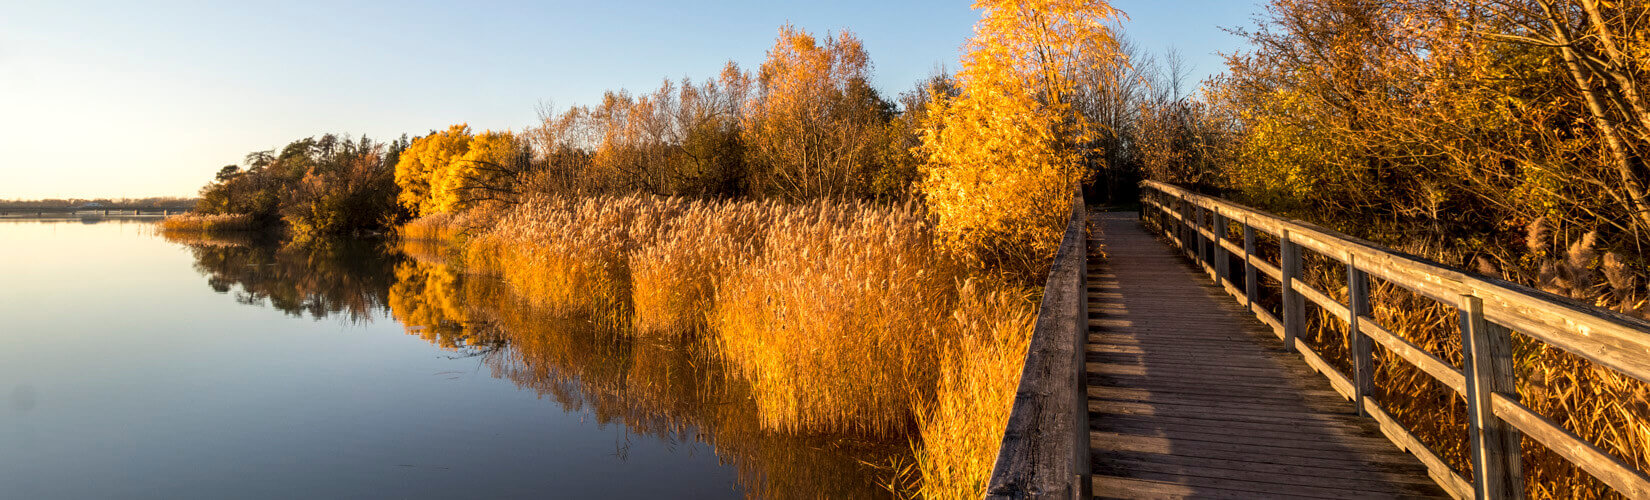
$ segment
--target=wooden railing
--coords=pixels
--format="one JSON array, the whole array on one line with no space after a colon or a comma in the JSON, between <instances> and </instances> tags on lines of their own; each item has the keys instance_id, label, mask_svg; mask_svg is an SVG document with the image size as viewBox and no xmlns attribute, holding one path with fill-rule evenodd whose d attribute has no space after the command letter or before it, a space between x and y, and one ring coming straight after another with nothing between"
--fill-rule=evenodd
<instances>
[{"instance_id":1,"label":"wooden railing","mask_svg":"<svg viewBox=\"0 0 1650 500\"><path fill-rule=\"evenodd\" d=\"M1078 498L1086 496L1089 452L1086 395L1083 386L1083 345L1087 326L1086 273L1087 247L1085 226L1087 213L1082 196L1079 192L1073 198L1067 227L1049 272L1033 335L1028 348L1019 384L987 491L987 498Z\"/></svg>"},{"instance_id":2,"label":"wooden railing","mask_svg":"<svg viewBox=\"0 0 1650 500\"><path fill-rule=\"evenodd\" d=\"M1650 498L1650 477L1520 403L1512 361L1513 330L1641 381L1650 381L1650 323L1603 310L1575 305L1558 297L1498 279L1487 278L1400 253L1346 235L1157 182L1143 182L1142 218L1156 221L1170 241L1180 246L1231 294L1244 303L1339 391L1378 423L1389 440L1418 457L1436 482L1456 498L1522 498L1521 436L1528 436L1628 498ZM1395 420L1371 397L1375 365L1372 352L1375 343L1464 397L1468 410L1469 451L1475 473L1469 482ZM1458 369L1377 323L1371 316L1369 278L1373 277L1458 309L1464 368ZM1307 299L1348 324L1351 376L1339 372L1302 340ZM1348 303L1342 304L1301 279L1302 250L1309 250L1346 265ZM1260 272L1281 283L1281 319L1257 302ZM1280 244L1281 261L1275 266L1256 255L1256 232L1274 235ZM1229 240L1232 223L1241 226L1242 244ZM1230 268L1232 262L1242 262L1241 282Z\"/></svg>"}]
</instances>

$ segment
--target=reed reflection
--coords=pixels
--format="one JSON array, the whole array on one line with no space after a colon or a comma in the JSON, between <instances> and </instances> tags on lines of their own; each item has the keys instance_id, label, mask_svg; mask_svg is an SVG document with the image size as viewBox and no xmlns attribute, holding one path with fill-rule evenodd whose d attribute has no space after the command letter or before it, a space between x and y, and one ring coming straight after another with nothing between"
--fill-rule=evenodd
<instances>
[{"instance_id":1,"label":"reed reflection","mask_svg":"<svg viewBox=\"0 0 1650 500\"><path fill-rule=\"evenodd\" d=\"M497 279L465 274L440 247L428 245L323 244L278 246L247 240L167 237L191 248L197 268L217 291L234 294L240 303L266 305L296 316L319 318L341 315L356 321L387 312L411 334L461 356L478 358L491 374L557 403L563 411L592 413L599 429L617 423L627 433L651 437L670 444L703 442L715 449L717 462L735 468L746 495L765 498L885 498L892 463L909 463L909 444L844 439L838 436L798 436L762 431L748 385L730 374L702 344L691 338L639 339L623 327L581 315L552 313L514 295ZM613 456L625 457L623 445Z\"/></svg>"}]
</instances>

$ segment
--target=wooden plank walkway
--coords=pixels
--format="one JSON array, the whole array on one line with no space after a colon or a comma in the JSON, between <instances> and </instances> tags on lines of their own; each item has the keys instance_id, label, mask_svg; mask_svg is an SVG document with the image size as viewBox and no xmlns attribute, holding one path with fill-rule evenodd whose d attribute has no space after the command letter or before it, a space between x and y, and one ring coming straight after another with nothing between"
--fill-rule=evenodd
<instances>
[{"instance_id":1,"label":"wooden plank walkway","mask_svg":"<svg viewBox=\"0 0 1650 500\"><path fill-rule=\"evenodd\" d=\"M1089 340L1086 356L1093 494L1103 498L1207 497L1212 498L1381 498L1446 497L1415 458L1384 439L1371 419L1357 417L1356 409L1263 325L1171 248L1147 233L1134 212L1095 212L1090 215L1097 239L1090 246L1103 248L1107 259L1089 262Z\"/></svg>"}]
</instances>

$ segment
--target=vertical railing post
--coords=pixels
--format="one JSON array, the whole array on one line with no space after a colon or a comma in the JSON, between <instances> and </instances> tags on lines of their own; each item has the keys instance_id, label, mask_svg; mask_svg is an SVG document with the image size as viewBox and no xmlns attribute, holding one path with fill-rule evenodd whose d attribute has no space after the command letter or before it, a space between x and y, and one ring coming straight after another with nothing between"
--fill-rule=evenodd
<instances>
[{"instance_id":1,"label":"vertical railing post","mask_svg":"<svg viewBox=\"0 0 1650 500\"><path fill-rule=\"evenodd\" d=\"M1281 286L1283 295L1282 318L1284 329L1284 343L1286 349L1294 349L1296 340L1305 328L1304 299L1296 289L1295 284L1301 273L1301 257L1299 245L1292 241L1291 234L1287 229L1280 233L1281 254Z\"/></svg>"},{"instance_id":2,"label":"vertical railing post","mask_svg":"<svg viewBox=\"0 0 1650 500\"><path fill-rule=\"evenodd\" d=\"M1372 339L1361 331L1361 318L1372 314L1369 297L1369 281L1366 273L1357 267L1356 256L1348 256L1346 271L1348 283L1348 325L1346 345L1353 363L1354 404L1361 416L1369 416L1364 404L1365 398L1370 397L1373 390L1374 361Z\"/></svg>"},{"instance_id":3,"label":"vertical railing post","mask_svg":"<svg viewBox=\"0 0 1650 500\"><path fill-rule=\"evenodd\" d=\"M1520 436L1517 430L1494 415L1491 395L1498 392L1516 398L1516 380L1513 372L1511 330L1489 322L1484 315L1482 298L1463 294L1460 305L1460 324L1467 389L1470 452L1474 467L1475 498L1483 499L1523 498L1522 484Z\"/></svg>"},{"instance_id":4,"label":"vertical railing post","mask_svg":"<svg viewBox=\"0 0 1650 500\"><path fill-rule=\"evenodd\" d=\"M1212 262L1213 264L1212 253L1209 245L1213 242L1208 234L1208 230L1210 226L1211 215L1209 209L1199 206L1199 239L1200 264L1206 274L1212 277L1213 273Z\"/></svg>"},{"instance_id":5,"label":"vertical railing post","mask_svg":"<svg viewBox=\"0 0 1650 500\"><path fill-rule=\"evenodd\" d=\"M1191 229L1193 226L1190 204L1183 194L1178 198L1181 216L1179 225L1182 236L1180 241L1181 249L1189 255L1195 255L1193 246L1194 241L1192 236Z\"/></svg>"},{"instance_id":6,"label":"vertical railing post","mask_svg":"<svg viewBox=\"0 0 1650 500\"><path fill-rule=\"evenodd\" d=\"M1211 210L1213 221L1213 231L1215 238L1213 245L1215 281L1217 285L1223 285L1230 280L1229 268L1230 264L1226 249L1222 244L1229 231L1228 223L1225 216L1217 210Z\"/></svg>"},{"instance_id":7,"label":"vertical railing post","mask_svg":"<svg viewBox=\"0 0 1650 500\"><path fill-rule=\"evenodd\" d=\"M1243 222L1244 256L1244 269L1246 306L1252 309L1258 295L1258 275L1257 268L1252 264L1255 257L1256 236L1254 228L1250 223L1246 215Z\"/></svg>"},{"instance_id":8,"label":"vertical railing post","mask_svg":"<svg viewBox=\"0 0 1650 500\"><path fill-rule=\"evenodd\" d=\"M1202 229L1205 225L1203 208L1194 204L1193 209L1194 212L1193 237L1196 247L1195 261L1201 267L1205 267L1206 239L1203 234Z\"/></svg>"}]
</instances>

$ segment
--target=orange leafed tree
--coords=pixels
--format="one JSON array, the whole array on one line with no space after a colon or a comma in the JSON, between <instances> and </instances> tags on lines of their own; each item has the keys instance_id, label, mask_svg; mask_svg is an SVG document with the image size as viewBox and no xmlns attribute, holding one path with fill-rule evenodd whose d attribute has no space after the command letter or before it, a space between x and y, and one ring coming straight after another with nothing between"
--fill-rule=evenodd
<instances>
[{"instance_id":1,"label":"orange leafed tree","mask_svg":"<svg viewBox=\"0 0 1650 500\"><path fill-rule=\"evenodd\" d=\"M457 124L444 131L431 134L413 141L401 155L395 169L395 182L402 189L397 200L416 217L440 213L433 196L432 183L446 167L465 155L469 150L472 135L468 124Z\"/></svg>"},{"instance_id":2,"label":"orange leafed tree","mask_svg":"<svg viewBox=\"0 0 1650 500\"><path fill-rule=\"evenodd\" d=\"M487 131L471 137L462 155L448 158L449 162L441 166L431 174L429 207L437 213L455 213L471 208L484 201L511 201L515 193L512 184L520 163L518 159L525 154L525 144L513 133L506 131Z\"/></svg>"},{"instance_id":3,"label":"orange leafed tree","mask_svg":"<svg viewBox=\"0 0 1650 500\"><path fill-rule=\"evenodd\" d=\"M957 80L962 92L954 98L938 94L921 144L928 161L920 187L947 240L961 251L1008 269L1038 275L1060 240L1070 196L1081 174L1079 145L1087 136L1091 125L1069 105L1076 88L1074 76L1079 71L1117 62L1117 43L1106 23L1121 15L1105 1L1036 1L980 0L973 7L984 11L965 53Z\"/></svg>"},{"instance_id":4,"label":"orange leafed tree","mask_svg":"<svg viewBox=\"0 0 1650 500\"><path fill-rule=\"evenodd\" d=\"M869 82L871 63L861 41L846 30L821 40L788 24L780 29L779 36L758 73L758 96L749 102L742 133L757 187L768 194L795 199L825 196L854 196L867 194L882 146L886 144L885 125L892 117L892 106L883 101Z\"/></svg>"}]
</instances>

